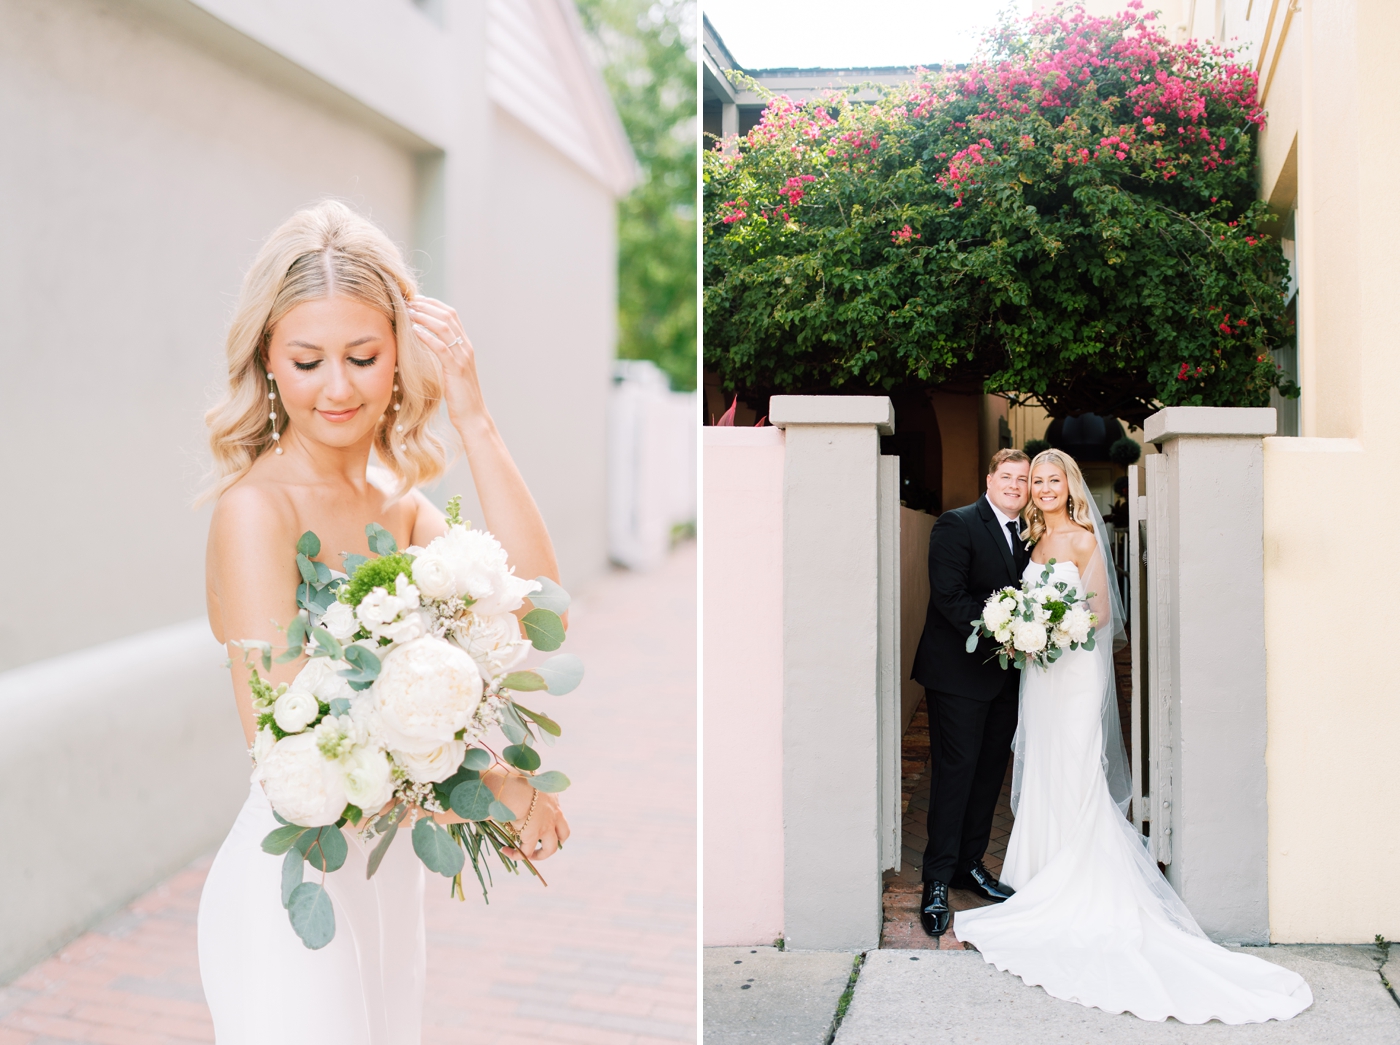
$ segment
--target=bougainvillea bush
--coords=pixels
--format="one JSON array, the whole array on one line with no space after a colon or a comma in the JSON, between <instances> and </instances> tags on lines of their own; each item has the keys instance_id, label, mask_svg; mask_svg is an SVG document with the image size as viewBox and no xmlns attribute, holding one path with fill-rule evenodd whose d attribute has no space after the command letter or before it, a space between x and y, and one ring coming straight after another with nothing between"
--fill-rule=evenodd
<instances>
[{"instance_id":1,"label":"bougainvillea bush","mask_svg":"<svg viewBox=\"0 0 1400 1045\"><path fill-rule=\"evenodd\" d=\"M804 104L774 97L756 127L707 151L704 164L704 354L726 388L752 397L789 392L855 392L943 385L1033 396L1056 416L1091 410L1137 422L1160 405L1263 405L1273 387L1294 395L1271 354L1294 335L1284 309L1287 266L1276 241L1261 231L1269 216L1254 187L1256 137L1262 121L1253 70L1219 45L1169 42L1136 5L1113 19L1064 8L1000 26L971 65L883 90L875 104L856 103L840 92Z\"/></svg>"}]
</instances>

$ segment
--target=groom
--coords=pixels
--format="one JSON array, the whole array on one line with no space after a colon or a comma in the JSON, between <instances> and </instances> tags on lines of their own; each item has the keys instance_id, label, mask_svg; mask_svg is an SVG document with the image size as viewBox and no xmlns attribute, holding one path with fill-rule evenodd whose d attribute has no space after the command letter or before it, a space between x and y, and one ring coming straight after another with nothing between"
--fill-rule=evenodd
<instances>
[{"instance_id":1,"label":"groom","mask_svg":"<svg viewBox=\"0 0 1400 1045\"><path fill-rule=\"evenodd\" d=\"M928 840L922 871L921 923L928 936L940 937L952 923L948 887L967 888L996 903L1006 900L1014 891L1000 884L982 864L1017 722L1019 671L999 667L990 640L983 638L974 654L966 652L966 642L990 592L1018 583L1029 558L1019 535L1019 514L1029 498L1029 459L1023 451L1003 448L991 458L986 493L976 503L941 514L932 531L929 548L930 602L911 677L925 687L931 746L931 783L927 827Z\"/></svg>"}]
</instances>

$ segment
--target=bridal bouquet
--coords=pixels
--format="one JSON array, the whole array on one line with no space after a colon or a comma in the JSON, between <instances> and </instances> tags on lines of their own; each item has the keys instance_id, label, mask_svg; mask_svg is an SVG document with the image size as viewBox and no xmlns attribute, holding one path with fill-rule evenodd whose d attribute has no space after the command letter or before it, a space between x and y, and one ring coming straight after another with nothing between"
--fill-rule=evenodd
<instances>
[{"instance_id":1,"label":"bridal bouquet","mask_svg":"<svg viewBox=\"0 0 1400 1045\"><path fill-rule=\"evenodd\" d=\"M260 658L264 670L306 654L311 659L291 683L273 687L252 666L250 676L257 730L252 750L255 780L262 784L280 825L261 844L266 853L284 856L281 893L293 927L308 948L324 947L335 935L334 915L323 877L344 865L348 847L341 828L351 824L367 840L379 839L368 857L367 876L374 875L405 819L416 854L429 869L452 879L452 894L463 898L461 874L468 857L485 896L489 869L483 874L482 849L489 846L512 873L519 869L501 850L520 846L509 822L527 814L498 802L481 777L499 762L525 772L537 791L560 792L570 784L560 771L541 772L537 745L561 734L554 720L517 702L515 695L535 691L564 694L578 686L584 672L579 658L562 653L530 669L520 667L531 649L553 652L563 644L568 593L547 578L517 579L498 540L460 519L460 497L448 506L449 531L423 548L399 550L391 534L374 523L366 528L374 558L346 555L346 577L338 577L314 558L322 548L314 532L303 534L297 545L299 613L286 628L287 648L274 658L270 642L248 641L238 644ZM440 826L429 814L451 810L467 822ZM497 726L508 743L495 752L486 737ZM303 881L306 862L322 874L321 882ZM534 607L519 620L514 614L528 596Z\"/></svg>"},{"instance_id":2,"label":"bridal bouquet","mask_svg":"<svg viewBox=\"0 0 1400 1045\"><path fill-rule=\"evenodd\" d=\"M1030 665L1047 667L1059 658L1066 649L1092 650L1095 644L1094 629L1099 617L1088 608L1093 592L1081 598L1071 585L1063 581L1051 582L1055 560L1050 559L1037 582L1023 581L1020 587L1007 587L992 593L985 602L981 618L972 622L973 630L966 643L967 652L974 652L981 637L990 637L1000 646L996 655L1003 670L1012 662L1018 670Z\"/></svg>"}]
</instances>

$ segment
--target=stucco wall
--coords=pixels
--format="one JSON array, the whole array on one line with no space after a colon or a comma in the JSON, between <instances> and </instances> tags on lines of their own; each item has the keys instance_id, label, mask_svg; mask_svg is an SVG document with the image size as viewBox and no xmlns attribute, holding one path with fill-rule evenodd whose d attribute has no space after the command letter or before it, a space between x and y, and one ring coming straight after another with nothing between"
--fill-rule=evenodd
<instances>
[{"instance_id":1,"label":"stucco wall","mask_svg":"<svg viewBox=\"0 0 1400 1045\"><path fill-rule=\"evenodd\" d=\"M783 932L784 818L783 791L783 503L784 431L777 428L703 428L704 665L704 945L770 944Z\"/></svg>"},{"instance_id":2,"label":"stucco wall","mask_svg":"<svg viewBox=\"0 0 1400 1045\"><path fill-rule=\"evenodd\" d=\"M411 232L415 169L407 152L346 121L271 88L169 34L123 5L75 0L0 0L0 265L0 351L8 378L0 383L0 409L19 443L0 463L8 510L0 512L0 542L10 549L42 548L45 553L13 556L10 581L26 598L0 602L0 670L202 614L206 513L189 510L204 467L203 411L220 376L223 332L245 268L264 237L296 208L327 194L344 196L405 243ZM123 611L72 613L73 601L94 586L120 586Z\"/></svg>"},{"instance_id":3,"label":"stucco wall","mask_svg":"<svg viewBox=\"0 0 1400 1045\"><path fill-rule=\"evenodd\" d=\"M919 642L927 615L930 592L928 565L929 540L936 516L901 507L899 543L900 596L899 619L901 645L900 684L900 735L905 731L924 694L924 688L910 677Z\"/></svg>"}]
</instances>

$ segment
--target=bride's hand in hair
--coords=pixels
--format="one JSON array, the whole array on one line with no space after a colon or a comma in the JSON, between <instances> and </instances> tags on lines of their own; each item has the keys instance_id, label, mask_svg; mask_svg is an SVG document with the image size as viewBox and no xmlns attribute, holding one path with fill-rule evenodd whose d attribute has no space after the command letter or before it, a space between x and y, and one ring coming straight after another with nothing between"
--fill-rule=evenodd
<instances>
[{"instance_id":1,"label":"bride's hand in hair","mask_svg":"<svg viewBox=\"0 0 1400 1045\"><path fill-rule=\"evenodd\" d=\"M451 424L466 438L468 428L489 420L478 378L473 347L455 309L433 298L418 296L409 301L407 306L419 338L437 357L441 365L443 377L443 395Z\"/></svg>"}]
</instances>

